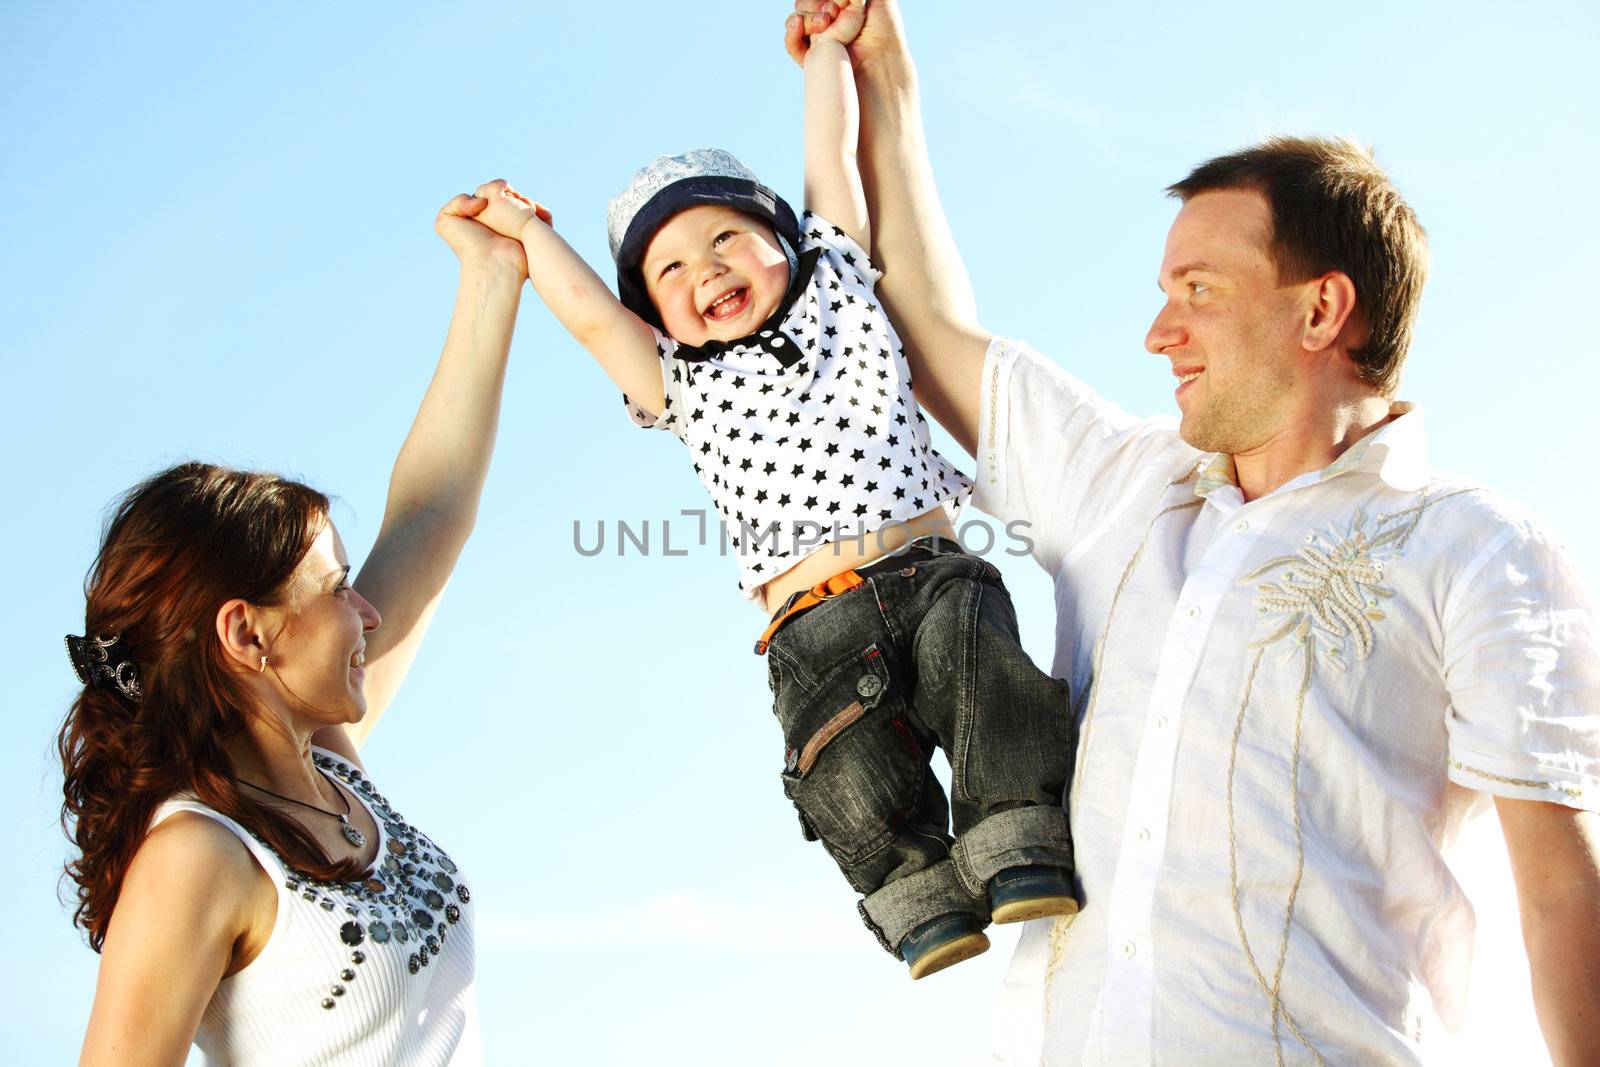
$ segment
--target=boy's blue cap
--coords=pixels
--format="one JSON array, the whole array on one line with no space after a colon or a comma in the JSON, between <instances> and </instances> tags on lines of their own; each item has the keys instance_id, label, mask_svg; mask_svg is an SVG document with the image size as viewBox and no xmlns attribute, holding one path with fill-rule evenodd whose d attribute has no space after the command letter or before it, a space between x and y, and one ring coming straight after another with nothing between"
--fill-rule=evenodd
<instances>
[{"instance_id":1,"label":"boy's blue cap","mask_svg":"<svg viewBox=\"0 0 1600 1067\"><path fill-rule=\"evenodd\" d=\"M784 200L757 180L754 174L727 151L701 147L675 156L660 156L633 174L626 188L608 201L607 218L610 249L618 270L618 294L623 305L660 329L662 322L647 293L638 268L645 248L662 224L681 211L702 204L722 204L761 219L772 226L794 269L799 241L799 223L792 209Z\"/></svg>"}]
</instances>

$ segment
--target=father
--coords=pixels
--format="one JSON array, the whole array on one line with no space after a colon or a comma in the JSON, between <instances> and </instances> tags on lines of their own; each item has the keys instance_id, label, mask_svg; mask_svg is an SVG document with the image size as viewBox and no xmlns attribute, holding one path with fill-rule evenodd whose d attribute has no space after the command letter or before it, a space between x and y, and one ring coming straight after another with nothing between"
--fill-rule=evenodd
<instances>
[{"instance_id":1,"label":"father","mask_svg":"<svg viewBox=\"0 0 1600 1067\"><path fill-rule=\"evenodd\" d=\"M1420 411L1394 399L1426 270L1425 236L1413 213L1367 153L1346 141L1280 138L1203 164L1170 190L1181 202L1158 274L1164 300L1144 344L1172 364L1182 422L1130 418L1031 348L984 331L931 178L912 66L894 0L876 0L853 51L863 113L861 147L884 295L910 352L921 402L978 460L978 506L1002 519L1030 521L1037 559L1054 578L1059 619L1054 673L1071 681L1080 740L1070 806L1084 909L1072 923L1032 923L1014 965L1012 1019L1043 1019L1043 1043L1020 1057L1050 1063L1420 1063L1424 1021L1459 1019L1469 970L1474 912L1441 856L1463 820L1493 800L1510 849L1540 1022L1557 1063L1600 1063L1600 663L1593 614L1569 559L1542 526L1485 490L1430 468ZM791 54L833 14L824 0L798 0L787 30Z\"/></svg>"}]
</instances>

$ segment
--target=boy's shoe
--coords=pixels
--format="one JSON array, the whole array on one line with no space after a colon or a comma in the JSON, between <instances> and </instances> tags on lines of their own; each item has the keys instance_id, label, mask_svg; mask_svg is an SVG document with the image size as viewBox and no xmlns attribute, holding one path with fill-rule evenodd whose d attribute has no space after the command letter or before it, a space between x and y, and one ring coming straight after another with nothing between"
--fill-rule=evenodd
<instances>
[{"instance_id":1,"label":"boy's shoe","mask_svg":"<svg viewBox=\"0 0 1600 1067\"><path fill-rule=\"evenodd\" d=\"M1010 923L1049 916L1071 916L1077 913L1079 905L1074 895L1072 881L1064 870L1048 866L1017 866L1002 870L989 881L989 893L993 921L998 924Z\"/></svg>"},{"instance_id":2,"label":"boy's shoe","mask_svg":"<svg viewBox=\"0 0 1600 1067\"><path fill-rule=\"evenodd\" d=\"M919 979L988 950L990 943L977 919L970 914L957 912L939 916L914 928L900 943L900 953L909 967L911 979Z\"/></svg>"}]
</instances>

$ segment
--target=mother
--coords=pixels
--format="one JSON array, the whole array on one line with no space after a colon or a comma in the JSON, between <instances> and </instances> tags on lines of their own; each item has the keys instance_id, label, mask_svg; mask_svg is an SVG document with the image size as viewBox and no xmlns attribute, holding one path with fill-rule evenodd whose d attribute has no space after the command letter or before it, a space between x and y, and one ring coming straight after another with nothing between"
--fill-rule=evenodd
<instances>
[{"instance_id":1,"label":"mother","mask_svg":"<svg viewBox=\"0 0 1600 1067\"><path fill-rule=\"evenodd\" d=\"M182 1064L192 1041L217 1063L443 1064L477 1061L471 895L456 865L430 838L404 820L367 778L357 750L402 683L474 520L492 449L511 334L526 267L521 248L472 220L488 201L462 194L439 211L435 229L462 261L457 301L439 365L392 472L385 517L371 554L355 582L322 493L277 476L187 462L132 488L114 512L88 585L85 638L67 638L74 666L85 684L58 737L65 776L63 818L82 854L66 868L77 885L77 920L102 958L82 1063Z\"/></svg>"}]
</instances>

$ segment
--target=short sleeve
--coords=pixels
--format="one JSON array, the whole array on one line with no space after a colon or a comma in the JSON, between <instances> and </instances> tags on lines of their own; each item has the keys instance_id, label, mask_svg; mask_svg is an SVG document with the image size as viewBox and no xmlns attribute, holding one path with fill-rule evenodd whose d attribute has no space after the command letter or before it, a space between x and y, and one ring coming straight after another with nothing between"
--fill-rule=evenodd
<instances>
[{"instance_id":1,"label":"short sleeve","mask_svg":"<svg viewBox=\"0 0 1600 1067\"><path fill-rule=\"evenodd\" d=\"M800 251L819 247L834 270L842 278L855 281L870 291L882 275L867 252L841 229L820 215L806 211L801 218Z\"/></svg>"},{"instance_id":2,"label":"short sleeve","mask_svg":"<svg viewBox=\"0 0 1600 1067\"><path fill-rule=\"evenodd\" d=\"M662 412L650 412L634 402L624 393L623 400L628 414L636 426L647 429L671 430L681 438L683 434L679 414L682 410L685 364L674 357L679 343L651 326L660 360L665 401Z\"/></svg>"},{"instance_id":3,"label":"short sleeve","mask_svg":"<svg viewBox=\"0 0 1600 1067\"><path fill-rule=\"evenodd\" d=\"M1132 417L1030 347L1005 338L994 338L986 355L981 384L978 461L973 504L1008 523L1026 522L1037 560L1052 574L1072 547L1109 524L1130 503L1162 492L1175 477L1192 468L1202 454L1181 442L1171 419Z\"/></svg>"},{"instance_id":4,"label":"short sleeve","mask_svg":"<svg viewBox=\"0 0 1600 1067\"><path fill-rule=\"evenodd\" d=\"M1513 522L1462 568L1460 584L1446 604L1443 652L1445 679L1452 703L1447 717L1449 778L1461 786L1507 798L1549 801L1584 810L1600 811L1600 661L1593 604L1569 555L1544 529L1530 522Z\"/></svg>"}]
</instances>

